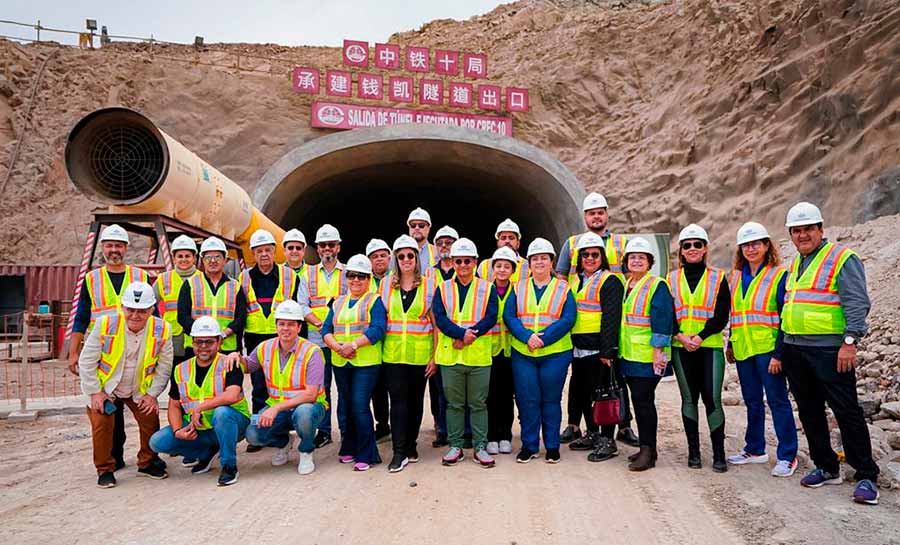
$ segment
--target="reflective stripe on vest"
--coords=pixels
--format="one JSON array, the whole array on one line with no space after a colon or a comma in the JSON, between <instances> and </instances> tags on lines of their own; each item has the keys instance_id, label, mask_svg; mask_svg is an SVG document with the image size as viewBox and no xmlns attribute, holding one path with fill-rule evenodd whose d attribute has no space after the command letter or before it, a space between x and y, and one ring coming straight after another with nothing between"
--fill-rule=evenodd
<instances>
[{"instance_id":1,"label":"reflective stripe on vest","mask_svg":"<svg viewBox=\"0 0 900 545\"><path fill-rule=\"evenodd\" d=\"M846 261L856 253L827 241L820 249L802 275L798 278L800 255L794 258L786 283L786 295L781 317L783 330L786 334L797 335L810 335L843 334L846 324L837 285L837 278Z\"/></svg>"},{"instance_id":2,"label":"reflective stripe on vest","mask_svg":"<svg viewBox=\"0 0 900 545\"><path fill-rule=\"evenodd\" d=\"M121 296L127 286L132 283L138 281L148 282L149 278L148 274L141 269L125 264L125 276L118 292L114 289L105 265L93 270L85 276L85 289L91 298L91 310L90 321L86 333L90 332L98 319L104 316L111 316L121 312Z\"/></svg>"},{"instance_id":3,"label":"reflective stripe on vest","mask_svg":"<svg viewBox=\"0 0 900 545\"><path fill-rule=\"evenodd\" d=\"M180 404L183 411L183 420L186 424L190 422L190 416L189 411L197 407L206 400L212 399L224 393L226 389L225 379L228 371L225 362L222 358L220 353L217 353L206 374L201 386L196 385L196 357L187 360L176 366L173 378L179 390ZM202 410L202 418L198 430L212 429L214 409ZM245 416L250 417L250 411L242 389L240 399L230 406Z\"/></svg>"},{"instance_id":4,"label":"reflective stripe on vest","mask_svg":"<svg viewBox=\"0 0 900 545\"><path fill-rule=\"evenodd\" d=\"M364 333L371 323L371 309L379 298L377 294L366 292L351 309L351 295L343 295L337 298L333 305L333 335L338 342L344 343L352 341ZM359 367L377 365L381 363L381 341L373 344L359 347L356 352L356 357L351 360L345 359L335 352L332 353L332 365L342 367L347 363Z\"/></svg>"},{"instance_id":5,"label":"reflective stripe on vest","mask_svg":"<svg viewBox=\"0 0 900 545\"><path fill-rule=\"evenodd\" d=\"M742 361L756 355L768 353L774 350L780 322L777 304L777 286L786 272L786 268L767 266L757 272L750 284L746 296L743 290L742 271L736 270L732 271L730 280L731 296L730 332L729 341L736 359Z\"/></svg>"},{"instance_id":6,"label":"reflective stripe on vest","mask_svg":"<svg viewBox=\"0 0 900 545\"><path fill-rule=\"evenodd\" d=\"M274 315L278 305L285 300L293 297L294 271L285 265L274 265L278 278L278 285L272 297L269 314L265 315L253 288L249 269L242 270L240 284L244 290L247 301L247 315L245 332L259 334L272 334L276 332Z\"/></svg>"},{"instance_id":7,"label":"reflective stripe on vest","mask_svg":"<svg viewBox=\"0 0 900 545\"><path fill-rule=\"evenodd\" d=\"M303 338L298 338L297 348L291 353L285 366L281 367L279 340L275 338L264 341L256 348L256 357L264 372L268 394L267 405L272 406L282 401L295 397L306 389L307 366L312 357L318 351L321 357L321 348ZM324 408L328 408L324 387L320 385L316 398L316 402L321 404Z\"/></svg>"},{"instance_id":8,"label":"reflective stripe on vest","mask_svg":"<svg viewBox=\"0 0 900 545\"><path fill-rule=\"evenodd\" d=\"M194 321L205 316L214 318L223 330L234 320L236 309L236 300L238 291L240 287L236 281L230 279L220 286L214 296L209 281L203 274L198 274L188 280L190 288L191 302L191 317ZM224 351L232 351L237 349L237 336L233 334L225 338L220 349ZM192 347L192 340L189 334L184 339L185 348Z\"/></svg>"},{"instance_id":9,"label":"reflective stripe on vest","mask_svg":"<svg viewBox=\"0 0 900 545\"><path fill-rule=\"evenodd\" d=\"M470 328L475 326L486 314L490 292L491 284L480 278L474 277L470 283L461 310L459 306L459 286L455 279L444 281L439 288L440 296L448 318L455 324L462 328ZM491 364L492 354L492 340L488 334L478 336L473 343L461 349L453 349L453 339L439 331L438 346L435 355L435 362L440 365L454 365L459 364L471 366L487 366Z\"/></svg>"},{"instance_id":10,"label":"reflective stripe on vest","mask_svg":"<svg viewBox=\"0 0 900 545\"><path fill-rule=\"evenodd\" d=\"M661 284L665 286L665 281L656 276L648 274L641 278L626 296L623 305L619 347L621 359L634 362L652 364L653 360L653 348L650 343L652 335L650 310L653 296ZM671 356L671 348L665 347L665 353Z\"/></svg>"},{"instance_id":11,"label":"reflective stripe on vest","mask_svg":"<svg viewBox=\"0 0 900 545\"><path fill-rule=\"evenodd\" d=\"M624 236L611 234L606 240L606 254L611 272L619 273L623 272L623 266L621 258L624 254L626 239ZM568 276L576 274L578 257L576 249L577 241L583 235L572 235L567 242L570 253L570 263Z\"/></svg>"},{"instance_id":12,"label":"reflective stripe on vest","mask_svg":"<svg viewBox=\"0 0 900 545\"><path fill-rule=\"evenodd\" d=\"M347 280L343 270L337 268L333 269L330 280L325 279L325 273L321 264L317 264L306 268L306 277L309 299L309 307L318 320L324 322L328 313L328 301L348 292ZM316 331L320 329L310 324L309 331Z\"/></svg>"},{"instance_id":13,"label":"reflective stripe on vest","mask_svg":"<svg viewBox=\"0 0 900 545\"><path fill-rule=\"evenodd\" d=\"M680 332L686 335L695 335L702 330L707 320L711 319L714 314L716 300L724 273L722 270L707 267L697 285L694 292L691 291L683 270L679 267L668 274L668 282L674 301L676 317L679 326ZM710 336L703 340L701 347L724 347L724 340L721 332ZM673 346L682 346L681 344L673 339Z\"/></svg>"},{"instance_id":14,"label":"reflective stripe on vest","mask_svg":"<svg viewBox=\"0 0 900 545\"><path fill-rule=\"evenodd\" d=\"M400 289L393 289L392 277L388 276L381 280L379 293L383 304L387 311L387 321L386 332L382 345L382 362L387 363L401 363L419 365L426 365L432 357L434 345L433 330L430 315L436 283L434 274L423 276L408 311L404 312Z\"/></svg>"},{"instance_id":15,"label":"reflective stripe on vest","mask_svg":"<svg viewBox=\"0 0 900 545\"><path fill-rule=\"evenodd\" d=\"M602 307L600 295L602 287L608 279L619 277L607 271L598 271L583 281L580 289L574 290L575 283L571 283L576 304L577 312L576 320L571 333L576 334L595 334L600 332L602 320Z\"/></svg>"},{"instance_id":16,"label":"reflective stripe on vest","mask_svg":"<svg viewBox=\"0 0 900 545\"><path fill-rule=\"evenodd\" d=\"M524 258L519 255L516 267L509 279L510 283L514 285L518 283L523 276L527 278L530 274L529 262ZM477 271L477 275L482 279L492 283L494 282L494 275L491 259L484 259L479 265Z\"/></svg>"},{"instance_id":17,"label":"reflective stripe on vest","mask_svg":"<svg viewBox=\"0 0 900 545\"><path fill-rule=\"evenodd\" d=\"M177 316L177 304L181 288L185 280L180 274L174 269L162 273L156 277L155 283L158 287L160 295L160 300L157 304L159 312L163 319L169 323L172 328L172 336L178 336L183 334L183 327L178 323ZM203 274L196 270L189 278Z\"/></svg>"},{"instance_id":18,"label":"reflective stripe on vest","mask_svg":"<svg viewBox=\"0 0 900 545\"><path fill-rule=\"evenodd\" d=\"M560 319L569 291L568 283L553 276L538 302L533 280L529 278L522 279L516 287L517 303L517 315L524 327L538 333L542 331ZM571 340L571 331L567 331L564 336L552 344L530 352L527 345L513 336L511 340L512 347L524 356L537 357L563 352L573 348Z\"/></svg>"},{"instance_id":19,"label":"reflective stripe on vest","mask_svg":"<svg viewBox=\"0 0 900 545\"><path fill-rule=\"evenodd\" d=\"M103 316L98 323L100 330L101 351L97 369L97 376L101 390L114 373L125 354L125 318L121 315L115 314L111 316ZM150 316L145 327L144 348L137 370L140 378L138 387L140 394L147 394L152 383L162 349L171 337L171 328L168 323L160 318Z\"/></svg>"}]
</instances>

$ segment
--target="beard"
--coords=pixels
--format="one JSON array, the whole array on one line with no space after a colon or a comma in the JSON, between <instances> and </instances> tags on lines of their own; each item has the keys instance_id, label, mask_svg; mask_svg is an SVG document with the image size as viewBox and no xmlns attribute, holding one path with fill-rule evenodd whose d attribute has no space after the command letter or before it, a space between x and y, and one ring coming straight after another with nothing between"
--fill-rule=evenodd
<instances>
[{"instance_id":1,"label":"beard","mask_svg":"<svg viewBox=\"0 0 900 545\"><path fill-rule=\"evenodd\" d=\"M336 260L336 257L332 255L321 256L321 262L330 264Z\"/></svg>"},{"instance_id":2,"label":"beard","mask_svg":"<svg viewBox=\"0 0 900 545\"><path fill-rule=\"evenodd\" d=\"M412 236L418 243L420 243L424 240L425 236L420 232L416 231Z\"/></svg>"}]
</instances>

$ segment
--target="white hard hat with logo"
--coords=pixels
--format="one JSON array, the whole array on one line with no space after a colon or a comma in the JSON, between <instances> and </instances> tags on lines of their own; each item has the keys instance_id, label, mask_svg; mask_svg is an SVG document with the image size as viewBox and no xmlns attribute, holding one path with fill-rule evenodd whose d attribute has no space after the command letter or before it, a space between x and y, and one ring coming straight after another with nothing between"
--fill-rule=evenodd
<instances>
[{"instance_id":1,"label":"white hard hat with logo","mask_svg":"<svg viewBox=\"0 0 900 545\"><path fill-rule=\"evenodd\" d=\"M356 254L350 258L345 266L345 272L355 272L368 275L372 274L371 262L367 257L361 254Z\"/></svg>"},{"instance_id":2,"label":"white hard hat with logo","mask_svg":"<svg viewBox=\"0 0 900 545\"><path fill-rule=\"evenodd\" d=\"M304 318L300 304L290 298L280 303L276 308L274 314L274 320L290 320L303 321Z\"/></svg>"},{"instance_id":3,"label":"white hard hat with logo","mask_svg":"<svg viewBox=\"0 0 900 545\"><path fill-rule=\"evenodd\" d=\"M122 242L129 245L129 236L125 229L115 223L104 228L100 235L99 242L114 241Z\"/></svg>"},{"instance_id":4,"label":"white hard hat with logo","mask_svg":"<svg viewBox=\"0 0 900 545\"><path fill-rule=\"evenodd\" d=\"M190 333L190 336L195 338L200 337L222 337L222 332L221 327L217 320L209 316L202 316L193 322Z\"/></svg>"},{"instance_id":5,"label":"white hard hat with logo","mask_svg":"<svg viewBox=\"0 0 900 545\"><path fill-rule=\"evenodd\" d=\"M196 243L192 238L185 235L180 235L173 240L170 248L173 253L177 251L184 250L193 251L191 252L197 253L197 247Z\"/></svg>"},{"instance_id":6,"label":"white hard hat with logo","mask_svg":"<svg viewBox=\"0 0 900 545\"><path fill-rule=\"evenodd\" d=\"M475 244L469 238L460 238L451 245L450 256L454 258L459 257L469 257L478 258L478 253Z\"/></svg>"},{"instance_id":7,"label":"white hard hat with logo","mask_svg":"<svg viewBox=\"0 0 900 545\"><path fill-rule=\"evenodd\" d=\"M788 211L785 226L789 228L793 227L818 224L824 222L820 209L812 203L806 202L801 202L796 204Z\"/></svg>"},{"instance_id":8,"label":"white hard hat with logo","mask_svg":"<svg viewBox=\"0 0 900 545\"><path fill-rule=\"evenodd\" d=\"M704 241L708 243L709 239L707 232L704 228L696 224L690 224L682 229L679 235L678 241L682 242L686 240L697 239Z\"/></svg>"},{"instance_id":9,"label":"white hard hat with logo","mask_svg":"<svg viewBox=\"0 0 900 545\"><path fill-rule=\"evenodd\" d=\"M285 245L290 242L298 242L306 245L307 243L305 236L300 230L294 228L287 231L283 237L282 241L283 245Z\"/></svg>"},{"instance_id":10,"label":"white hard hat with logo","mask_svg":"<svg viewBox=\"0 0 900 545\"><path fill-rule=\"evenodd\" d=\"M147 282L133 282L126 287L123 293L121 301L122 306L131 309L150 309L156 302L156 298L152 288Z\"/></svg>"},{"instance_id":11,"label":"white hard hat with logo","mask_svg":"<svg viewBox=\"0 0 900 545\"><path fill-rule=\"evenodd\" d=\"M511 232L521 238L521 232L518 225L510 219L506 219L499 224L495 232L495 239L499 239L500 232Z\"/></svg>"},{"instance_id":12,"label":"white hard hat with logo","mask_svg":"<svg viewBox=\"0 0 900 545\"><path fill-rule=\"evenodd\" d=\"M654 253L652 246L644 237L635 237L628 241L625 248L623 257L631 253L644 253L652 256Z\"/></svg>"},{"instance_id":13,"label":"white hard hat with logo","mask_svg":"<svg viewBox=\"0 0 900 545\"><path fill-rule=\"evenodd\" d=\"M324 224L317 230L315 242L317 243L330 242L341 242L340 234L337 228L329 224Z\"/></svg>"},{"instance_id":14,"label":"white hard hat with logo","mask_svg":"<svg viewBox=\"0 0 900 545\"><path fill-rule=\"evenodd\" d=\"M423 221L431 225L431 218L429 213L425 210L420 207L418 207L409 214L407 221L407 225L408 224L413 221Z\"/></svg>"},{"instance_id":15,"label":"white hard hat with logo","mask_svg":"<svg viewBox=\"0 0 900 545\"><path fill-rule=\"evenodd\" d=\"M576 251L580 251L587 248L597 247L601 249L605 247L605 244L602 237L592 232L588 232L579 237L576 244Z\"/></svg>"},{"instance_id":16,"label":"white hard hat with logo","mask_svg":"<svg viewBox=\"0 0 900 545\"><path fill-rule=\"evenodd\" d=\"M736 239L737 244L740 245L750 242L770 238L770 236L766 229L762 224L755 222L747 222L738 229Z\"/></svg>"},{"instance_id":17,"label":"white hard hat with logo","mask_svg":"<svg viewBox=\"0 0 900 545\"><path fill-rule=\"evenodd\" d=\"M394 241L393 247L393 251L396 252L404 248L411 249L417 252L419 251L418 245L414 239L408 235L402 235Z\"/></svg>"},{"instance_id":18,"label":"white hard hat with logo","mask_svg":"<svg viewBox=\"0 0 900 545\"><path fill-rule=\"evenodd\" d=\"M373 253L380 250L386 250L390 252L390 248L385 241L381 239L374 238L369 241L366 247L365 255L369 256Z\"/></svg>"},{"instance_id":19,"label":"white hard hat with logo","mask_svg":"<svg viewBox=\"0 0 900 545\"><path fill-rule=\"evenodd\" d=\"M203 241L200 248L200 254L202 255L210 251L219 251L227 254L227 249L223 241L217 237L211 236Z\"/></svg>"},{"instance_id":20,"label":"white hard hat with logo","mask_svg":"<svg viewBox=\"0 0 900 545\"><path fill-rule=\"evenodd\" d=\"M549 254L555 257L556 253L555 250L551 242L544 238L538 237L531 242L528 247L526 256L530 258L535 255L544 254Z\"/></svg>"},{"instance_id":21,"label":"white hard hat with logo","mask_svg":"<svg viewBox=\"0 0 900 545\"><path fill-rule=\"evenodd\" d=\"M512 263L514 267L518 264L518 257L514 251L510 248L504 245L503 247L496 249L491 258L491 262L499 260L506 260Z\"/></svg>"},{"instance_id":22,"label":"white hard hat with logo","mask_svg":"<svg viewBox=\"0 0 900 545\"><path fill-rule=\"evenodd\" d=\"M586 211L599 208L608 208L608 204L606 199L603 195L596 192L592 192L587 195L583 201L583 211L587 212Z\"/></svg>"},{"instance_id":23,"label":"white hard hat with logo","mask_svg":"<svg viewBox=\"0 0 900 545\"><path fill-rule=\"evenodd\" d=\"M449 226L444 226L439 229L434 236L434 240L442 238L451 238L457 240L460 238L458 232L453 228Z\"/></svg>"},{"instance_id":24,"label":"white hard hat with logo","mask_svg":"<svg viewBox=\"0 0 900 545\"><path fill-rule=\"evenodd\" d=\"M265 245L275 245L276 241L272 233L264 229L256 229L251 236L249 245L251 249Z\"/></svg>"}]
</instances>

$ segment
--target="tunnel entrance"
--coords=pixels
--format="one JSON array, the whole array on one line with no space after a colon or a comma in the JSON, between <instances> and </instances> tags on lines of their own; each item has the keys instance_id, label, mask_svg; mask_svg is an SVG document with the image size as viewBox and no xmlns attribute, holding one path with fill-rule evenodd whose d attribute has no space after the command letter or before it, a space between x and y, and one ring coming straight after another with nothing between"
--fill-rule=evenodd
<instances>
[{"instance_id":1,"label":"tunnel entrance","mask_svg":"<svg viewBox=\"0 0 900 545\"><path fill-rule=\"evenodd\" d=\"M287 153L265 173L252 197L256 207L285 229L300 228L312 245L317 227L329 222L339 229L343 238L341 258L345 261L351 254L362 253L368 240L375 237L391 242L407 230L405 223L408 213L418 205L428 210L432 218L431 238L442 225L449 225L476 242L482 258L490 255L495 247L493 234L497 224L508 216L518 223L523 233L523 245L540 235L551 240L556 246L583 227L580 206L585 189L565 166L542 150L515 139L454 127L426 125L408 125L341 132L313 140Z\"/></svg>"}]
</instances>

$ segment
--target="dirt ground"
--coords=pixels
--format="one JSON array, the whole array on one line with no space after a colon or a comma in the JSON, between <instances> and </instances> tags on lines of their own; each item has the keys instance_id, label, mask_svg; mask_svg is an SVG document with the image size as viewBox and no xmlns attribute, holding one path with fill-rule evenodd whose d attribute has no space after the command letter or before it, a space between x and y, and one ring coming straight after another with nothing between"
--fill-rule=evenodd
<instances>
[{"instance_id":1,"label":"dirt ground","mask_svg":"<svg viewBox=\"0 0 900 545\"><path fill-rule=\"evenodd\" d=\"M337 444L316 453L317 472L304 478L296 473L297 453L292 453L289 466L270 467L270 450L248 456L239 445L240 482L228 488L216 488L217 470L195 477L169 457L170 478L160 482L135 477L136 427L128 416L127 468L117 473L119 487L109 490L96 489L87 419L83 416L46 417L29 424L0 423L0 543L173 543L189 536L194 542L241 543L350 543L613 544L878 544L900 544L900 494L884 490L879 507L859 506L850 502L851 484L810 491L799 486L800 474L785 480L769 477L767 466L732 468L726 475L713 474L706 447L703 470L687 469L676 383L661 383L658 393L660 412L660 458L656 469L638 475L625 470L628 447L621 447L618 458L599 464L588 463L584 455L564 448L562 464L549 465L538 459L527 465L516 464L511 456L501 456L495 469L485 470L468 461L456 467L441 467L439 450L430 448L432 422L427 415L420 441L421 461L392 476L383 464L364 474L337 463ZM727 406L729 451L742 447L744 408ZM390 447L383 443L381 456L388 460Z\"/></svg>"}]
</instances>

